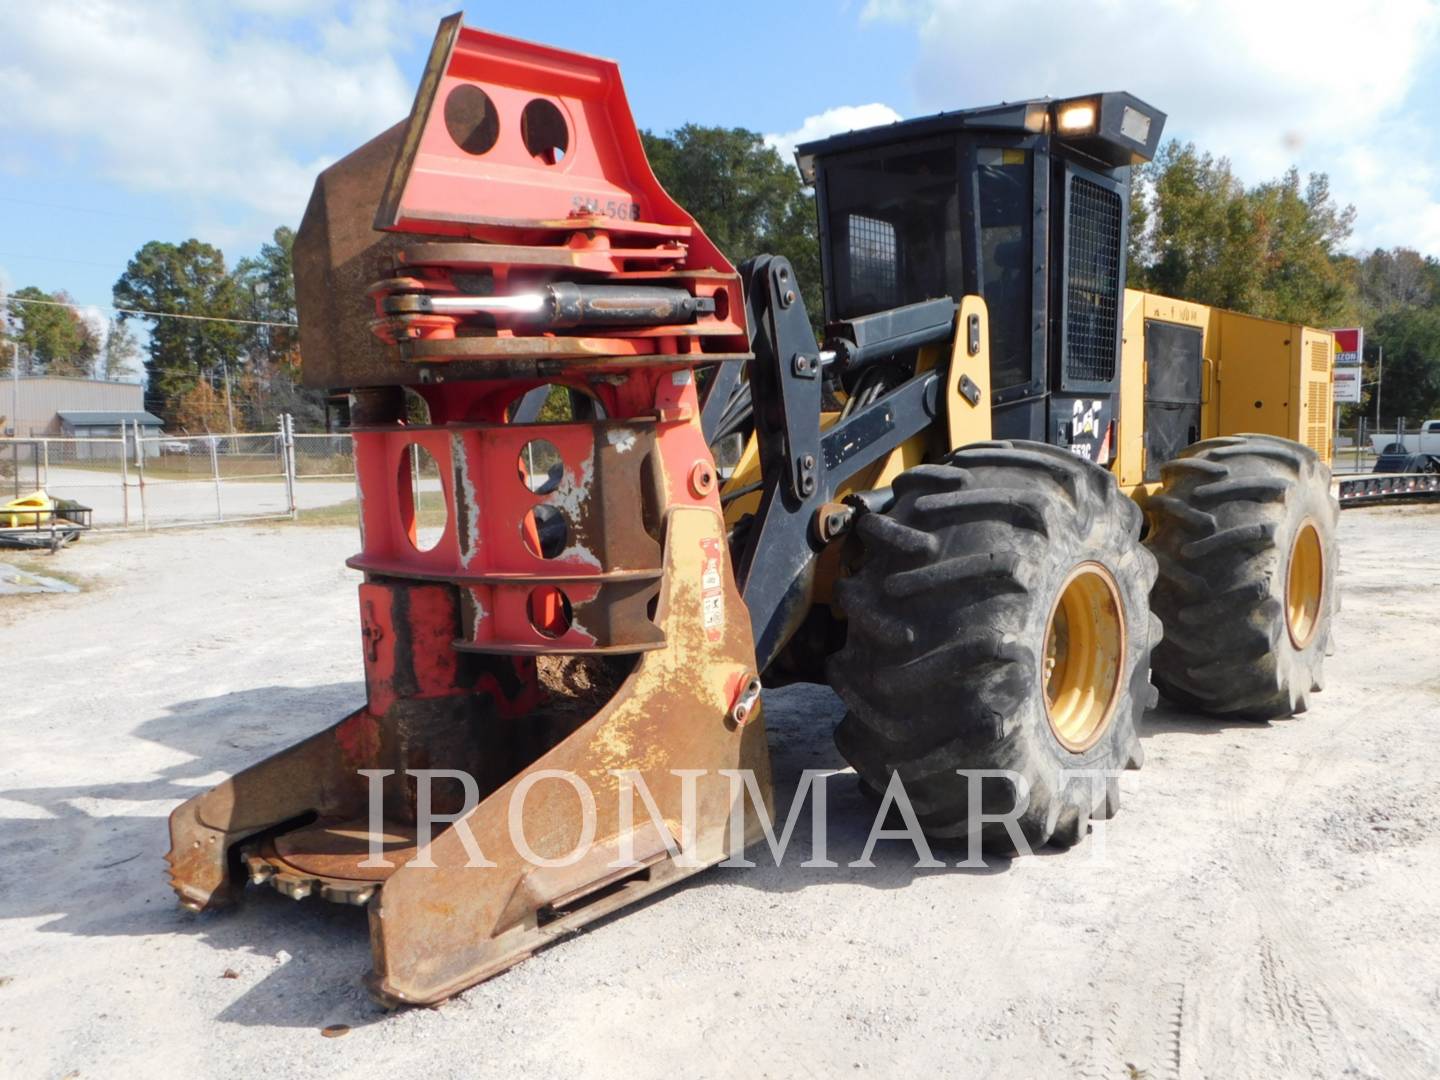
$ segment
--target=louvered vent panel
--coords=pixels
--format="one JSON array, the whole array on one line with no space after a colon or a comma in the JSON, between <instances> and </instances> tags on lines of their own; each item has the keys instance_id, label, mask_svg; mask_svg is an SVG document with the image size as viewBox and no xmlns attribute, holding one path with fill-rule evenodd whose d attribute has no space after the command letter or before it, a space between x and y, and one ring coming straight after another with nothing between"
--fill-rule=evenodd
<instances>
[{"instance_id":1,"label":"louvered vent panel","mask_svg":"<svg viewBox=\"0 0 1440 1080\"><path fill-rule=\"evenodd\" d=\"M1308 413L1305 435L1305 442L1326 460L1330 460L1330 447L1331 389L1328 379L1313 377L1309 380L1307 397Z\"/></svg>"}]
</instances>

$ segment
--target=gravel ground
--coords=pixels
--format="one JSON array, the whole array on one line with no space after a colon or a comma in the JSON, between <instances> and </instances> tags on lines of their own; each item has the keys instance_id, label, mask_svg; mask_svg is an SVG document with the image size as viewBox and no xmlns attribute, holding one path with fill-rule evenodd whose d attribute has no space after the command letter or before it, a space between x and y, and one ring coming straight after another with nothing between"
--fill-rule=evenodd
<instances>
[{"instance_id":1,"label":"gravel ground","mask_svg":"<svg viewBox=\"0 0 1440 1080\"><path fill-rule=\"evenodd\" d=\"M1440 832L1439 664L1440 511L1348 510L1342 520L1344 610L1327 690L1304 718L1267 725L1207 722L1161 709L1145 723L1146 768L1124 777L1122 814L1080 848L970 869L917 870L908 844L882 842L873 869L803 869L803 839L780 868L718 869L589 929L439 1009L382 1014L359 986L369 963L363 912L256 891L239 913L197 918L177 910L164 875L165 816L182 798L340 716L362 699L349 529L246 527L87 539L43 564L86 585L85 593L0 599L0 1030L0 1069L6 1077L327 1076L815 1076L878 1074L1137 1077L1434 1076L1440 1073ZM840 710L829 690L801 685L765 695L783 806L802 767L842 768L828 736ZM871 812L845 776L831 781L831 857L859 858ZM350 1025L343 1038L321 1037L330 1024Z\"/></svg>"}]
</instances>

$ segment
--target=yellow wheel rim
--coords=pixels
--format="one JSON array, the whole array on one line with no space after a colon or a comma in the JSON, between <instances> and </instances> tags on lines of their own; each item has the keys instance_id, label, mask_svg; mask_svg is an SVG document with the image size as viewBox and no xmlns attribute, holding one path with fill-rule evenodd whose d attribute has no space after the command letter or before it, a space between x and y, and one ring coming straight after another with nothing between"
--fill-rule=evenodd
<instances>
[{"instance_id":1,"label":"yellow wheel rim","mask_svg":"<svg viewBox=\"0 0 1440 1080\"><path fill-rule=\"evenodd\" d=\"M1056 738L1068 751L1079 753L1091 748L1107 731L1120 695L1126 647L1126 629L1118 588L1112 574L1098 563L1086 562L1074 568L1065 580L1051 612L1046 630L1042 676L1047 719Z\"/></svg>"},{"instance_id":2,"label":"yellow wheel rim","mask_svg":"<svg viewBox=\"0 0 1440 1080\"><path fill-rule=\"evenodd\" d=\"M1296 648L1304 648L1313 638L1319 622L1323 595L1324 567L1323 547L1319 533L1313 522L1307 519L1298 531L1291 549L1288 565L1286 614L1289 637Z\"/></svg>"}]
</instances>

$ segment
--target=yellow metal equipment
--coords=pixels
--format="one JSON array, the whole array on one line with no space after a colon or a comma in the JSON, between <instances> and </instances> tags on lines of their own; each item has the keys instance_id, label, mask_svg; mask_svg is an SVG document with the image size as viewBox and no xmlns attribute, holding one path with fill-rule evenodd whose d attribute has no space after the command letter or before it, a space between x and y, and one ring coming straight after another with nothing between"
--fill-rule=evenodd
<instances>
[{"instance_id":1,"label":"yellow metal equipment","mask_svg":"<svg viewBox=\"0 0 1440 1080\"><path fill-rule=\"evenodd\" d=\"M1182 710L1261 720L1303 712L1320 681L1335 603L1335 504L1329 489L1329 335L1125 289L1130 169L1155 153L1165 116L1129 93L956 111L802 145L796 163L816 194L826 298L819 340L787 259L760 255L735 268L652 176L613 63L462 28L458 15L443 21L410 116L322 173L296 240L295 263L306 381L346 393L362 506L359 609L367 700L342 720L181 805L171 816L171 885L197 911L238 902L246 881L368 908L376 994L389 1004L438 1002L603 915L717 862L758 836L771 799L760 681L828 680L847 706L835 741L869 792L904 791L922 828L1007 853L1075 843L1119 806L1118 772L1143 760L1135 722L1163 691ZM446 511L437 536L416 521L422 502Z\"/></svg>"}]
</instances>

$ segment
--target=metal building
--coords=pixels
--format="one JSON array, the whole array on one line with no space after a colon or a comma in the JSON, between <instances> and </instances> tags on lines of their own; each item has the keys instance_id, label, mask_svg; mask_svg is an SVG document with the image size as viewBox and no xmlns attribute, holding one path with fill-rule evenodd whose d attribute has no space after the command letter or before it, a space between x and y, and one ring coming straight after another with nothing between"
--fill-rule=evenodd
<instances>
[{"instance_id":1,"label":"metal building","mask_svg":"<svg viewBox=\"0 0 1440 1080\"><path fill-rule=\"evenodd\" d=\"M119 416L140 421L147 434L158 434L161 421L144 410L143 389L141 384L54 376L22 376L0 381L0 415L6 419L0 425L5 434L22 436L66 436L103 434L98 431L67 430L61 414L65 412L111 414L112 420L96 422L119 428Z\"/></svg>"}]
</instances>

